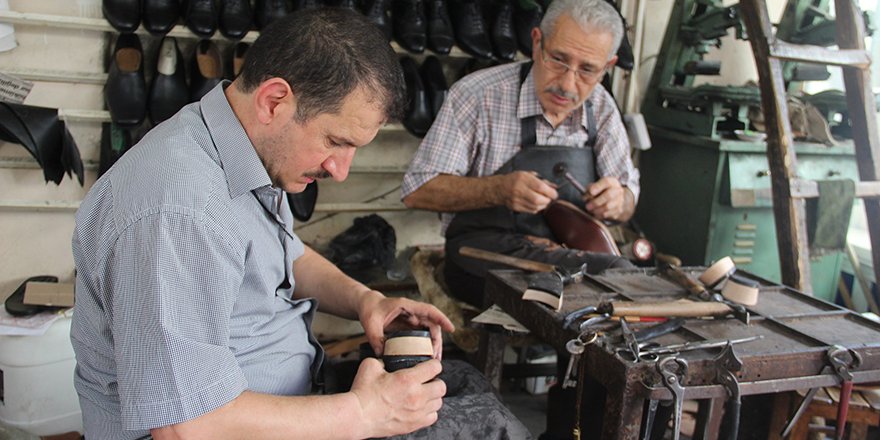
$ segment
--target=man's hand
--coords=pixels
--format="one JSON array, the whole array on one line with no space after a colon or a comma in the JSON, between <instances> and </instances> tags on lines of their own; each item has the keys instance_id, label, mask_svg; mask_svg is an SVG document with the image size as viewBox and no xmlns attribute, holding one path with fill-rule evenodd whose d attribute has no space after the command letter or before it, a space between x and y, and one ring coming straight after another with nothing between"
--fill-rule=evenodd
<instances>
[{"instance_id":1,"label":"man's hand","mask_svg":"<svg viewBox=\"0 0 880 440\"><path fill-rule=\"evenodd\" d=\"M382 355L384 348L384 334L388 331L392 331L404 329L428 329L431 334L434 353L434 357L438 360L442 358L442 331L453 332L455 327L451 322L442 312L432 305L403 298L389 298L375 292L371 295L365 294L358 310L359 319L365 330L366 335L373 349L377 355Z\"/></svg>"},{"instance_id":2,"label":"man's hand","mask_svg":"<svg viewBox=\"0 0 880 440\"><path fill-rule=\"evenodd\" d=\"M625 221L630 219L634 211L634 199L632 193L626 188L622 186L616 177L604 177L599 180L588 187L584 199L586 203L585 209L594 216L602 220Z\"/></svg>"},{"instance_id":3,"label":"man's hand","mask_svg":"<svg viewBox=\"0 0 880 440\"><path fill-rule=\"evenodd\" d=\"M524 171L515 171L501 176L499 181L501 198L506 206L515 212L520 212L534 214L543 210L554 200L559 197L554 185L538 176L536 172Z\"/></svg>"},{"instance_id":4,"label":"man's hand","mask_svg":"<svg viewBox=\"0 0 880 440\"><path fill-rule=\"evenodd\" d=\"M433 424L438 419L438 412L442 405L442 398L446 392L446 386L443 381L434 379L442 370L441 364L437 359L423 362L413 367L400 370L388 374L379 360L367 357L361 364L350 391L357 397L360 404L361 416L358 420L366 424L365 434L369 437L382 437L408 433Z\"/></svg>"}]
</instances>

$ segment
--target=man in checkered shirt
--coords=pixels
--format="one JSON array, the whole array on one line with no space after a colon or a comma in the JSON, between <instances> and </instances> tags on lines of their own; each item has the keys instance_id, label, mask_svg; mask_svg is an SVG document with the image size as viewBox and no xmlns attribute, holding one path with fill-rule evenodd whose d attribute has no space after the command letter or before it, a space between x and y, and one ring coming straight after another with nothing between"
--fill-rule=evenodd
<instances>
[{"instance_id":1,"label":"man in checkered shirt","mask_svg":"<svg viewBox=\"0 0 880 440\"><path fill-rule=\"evenodd\" d=\"M597 83L617 61L616 53L624 31L619 14L603 0L555 0L549 7L539 28L532 29L533 60L526 63L513 63L478 71L455 83L403 179L402 198L408 207L442 212L442 227L446 237L446 280L453 295L482 307L482 285L486 270L500 266L461 256L458 251L463 245L574 268L586 262L592 274L610 267L632 267L628 261L619 257L560 248L539 213L558 197L573 202L601 220L626 221L633 215L639 193L639 174L630 160L628 139L612 96ZM586 188L586 193L572 192L574 185L552 166L561 162Z\"/></svg>"}]
</instances>

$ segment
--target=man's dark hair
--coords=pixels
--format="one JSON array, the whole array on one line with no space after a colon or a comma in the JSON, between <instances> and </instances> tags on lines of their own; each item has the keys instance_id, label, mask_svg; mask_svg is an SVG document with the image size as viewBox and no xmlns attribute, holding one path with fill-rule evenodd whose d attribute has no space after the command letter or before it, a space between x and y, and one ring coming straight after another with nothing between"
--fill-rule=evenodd
<instances>
[{"instance_id":1,"label":"man's dark hair","mask_svg":"<svg viewBox=\"0 0 880 440\"><path fill-rule=\"evenodd\" d=\"M370 93L390 122L402 119L406 102L405 84L398 58L381 31L363 15L344 8L319 8L294 13L273 22L261 31L260 35L247 52L240 76L240 89L245 93L253 91L265 80L276 77L286 80L297 98L296 120L304 122L322 113L338 113L345 98L360 86Z\"/></svg>"}]
</instances>

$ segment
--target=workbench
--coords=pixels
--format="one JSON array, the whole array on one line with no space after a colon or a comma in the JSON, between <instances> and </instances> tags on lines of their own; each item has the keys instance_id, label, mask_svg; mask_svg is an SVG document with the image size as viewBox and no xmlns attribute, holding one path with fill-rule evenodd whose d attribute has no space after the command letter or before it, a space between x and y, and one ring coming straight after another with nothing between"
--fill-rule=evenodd
<instances>
[{"instance_id":1,"label":"workbench","mask_svg":"<svg viewBox=\"0 0 880 440\"><path fill-rule=\"evenodd\" d=\"M741 396L775 393L841 384L840 377L826 370L828 349L839 345L855 352L861 357L860 365L852 371L854 384L880 381L880 325L849 310L739 270L739 275L760 283L759 303L749 308L751 320L749 325L730 317L707 319L688 319L680 329L652 340L662 345L713 339L734 339L761 334L762 339L735 345L735 352L744 365L737 375ZM606 301L634 301L653 302L679 299L688 296L684 289L653 269L613 269L565 287L563 307L557 312L540 303L522 300L521 296L527 285L525 272L513 270L490 271L485 290L487 297L536 335L564 355L566 342L578 336L576 331L563 328L562 322L567 312ZM588 345L580 362L585 363L582 372L597 380L606 390L601 439L637 439L646 399L672 400L672 395L668 388L651 380L655 370L655 362L631 362L614 353L619 346ZM727 390L716 381L715 359L721 349L706 349L678 354L688 365L686 377L682 379L684 398L700 400L701 413L694 438L718 438ZM684 267L683 271L697 277L704 267ZM585 411L596 411L600 403L584 400ZM586 427L582 438L597 438L597 433ZM637 330L653 323L632 323L633 330ZM784 423L785 415L777 418L777 425ZM774 437L776 431L767 434L766 438Z\"/></svg>"}]
</instances>

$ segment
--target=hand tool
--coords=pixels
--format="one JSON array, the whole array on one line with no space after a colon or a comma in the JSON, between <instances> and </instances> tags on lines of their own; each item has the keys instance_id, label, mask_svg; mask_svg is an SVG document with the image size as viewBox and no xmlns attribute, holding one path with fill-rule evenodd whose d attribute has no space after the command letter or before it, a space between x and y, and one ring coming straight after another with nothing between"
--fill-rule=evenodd
<instances>
[{"instance_id":1,"label":"hand tool","mask_svg":"<svg viewBox=\"0 0 880 440\"><path fill-rule=\"evenodd\" d=\"M582 308L574 310L566 315L563 321L563 328L569 328L572 323L583 316L597 312L595 306L587 306Z\"/></svg>"},{"instance_id":2,"label":"hand tool","mask_svg":"<svg viewBox=\"0 0 880 440\"><path fill-rule=\"evenodd\" d=\"M624 342L626 346L629 350L632 355L633 362L639 362L640 358L640 351L639 342L632 331L627 323L625 318L621 318L620 322L620 326L623 336Z\"/></svg>"},{"instance_id":3,"label":"hand tool","mask_svg":"<svg viewBox=\"0 0 880 440\"><path fill-rule=\"evenodd\" d=\"M619 301L602 302L597 308L598 313L607 313L613 316L671 317L697 317L724 316L731 313L730 307L722 303L713 302L693 301L685 299L680 299L675 301L653 302Z\"/></svg>"},{"instance_id":4,"label":"hand tool","mask_svg":"<svg viewBox=\"0 0 880 440\"><path fill-rule=\"evenodd\" d=\"M646 341L676 331L683 325L684 321L681 317L659 324L657 324L633 333L633 337L637 342L638 352L634 351L627 342L627 348L621 348L616 351L617 355L626 360L633 362L643 361L650 362L656 361L659 356L655 354L641 352L641 350L661 347L658 344ZM621 326L625 342L627 341L626 336L626 331L623 331L623 326ZM613 332L608 336L615 336Z\"/></svg>"},{"instance_id":5,"label":"hand tool","mask_svg":"<svg viewBox=\"0 0 880 440\"><path fill-rule=\"evenodd\" d=\"M699 341L692 341L680 344L667 345L654 348L642 349L642 352L646 354L657 354L655 355L669 354L704 349L722 347L728 344L736 344L750 342L756 340L762 339L764 335L757 335L753 336L736 339L719 339Z\"/></svg>"},{"instance_id":6,"label":"hand tool","mask_svg":"<svg viewBox=\"0 0 880 440\"><path fill-rule=\"evenodd\" d=\"M750 315L747 309L743 305L727 300L722 295L714 295L710 292L700 283L691 276L685 272L679 267L670 265L666 265L661 272L674 282L685 289L692 297L701 301L715 301L729 306L730 310L736 318L748 326L750 322Z\"/></svg>"},{"instance_id":7,"label":"hand tool","mask_svg":"<svg viewBox=\"0 0 880 440\"><path fill-rule=\"evenodd\" d=\"M728 394L728 399L725 406L724 417L721 424L720 433L726 433L727 440L737 440L741 406L740 389L736 374L742 370L743 363L737 356L732 344L728 343L722 351L715 359L716 379L720 384L724 386Z\"/></svg>"},{"instance_id":8,"label":"hand tool","mask_svg":"<svg viewBox=\"0 0 880 440\"><path fill-rule=\"evenodd\" d=\"M555 265L521 258L514 257L498 253L466 246L459 248L459 253L464 256L481 259L487 261L493 262L533 272L554 272L558 269Z\"/></svg>"},{"instance_id":9,"label":"hand tool","mask_svg":"<svg viewBox=\"0 0 880 440\"><path fill-rule=\"evenodd\" d=\"M862 360L860 355L855 351L835 344L826 351L826 365L819 374L837 374L841 380L841 394L839 400L836 438L841 439L845 428L850 395L852 388L852 375L851 370L857 369L860 365ZM818 391L818 387L809 390L795 412L790 418L783 430L781 435L782 439L786 437L806 410ZM844 391L847 395L844 400Z\"/></svg>"},{"instance_id":10,"label":"hand tool","mask_svg":"<svg viewBox=\"0 0 880 440\"><path fill-rule=\"evenodd\" d=\"M661 377L664 385L669 389L673 396L674 407L673 408L673 433L672 440L679 440L680 436L684 389L681 383L687 376L687 371L688 365L685 360L672 356L661 359L657 362L656 368Z\"/></svg>"}]
</instances>

